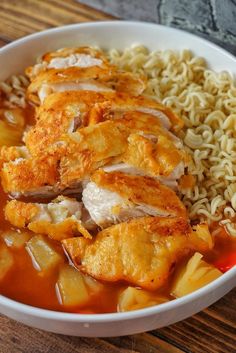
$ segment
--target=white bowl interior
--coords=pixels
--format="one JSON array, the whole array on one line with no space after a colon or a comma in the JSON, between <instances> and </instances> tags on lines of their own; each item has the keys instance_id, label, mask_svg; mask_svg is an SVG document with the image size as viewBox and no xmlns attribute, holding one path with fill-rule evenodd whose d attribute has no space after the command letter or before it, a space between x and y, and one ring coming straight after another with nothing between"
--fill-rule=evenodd
<instances>
[{"instance_id":1,"label":"white bowl interior","mask_svg":"<svg viewBox=\"0 0 236 353\"><path fill-rule=\"evenodd\" d=\"M161 50L166 49L177 50L190 49L195 55L202 56L207 60L209 67L217 71L226 70L235 76L236 70L236 59L226 51L207 41L182 31L158 25L138 22L131 22L113 21L81 24L62 27L37 33L19 40L0 49L0 80L4 80L12 74L22 73L26 67L32 64L39 55L48 51L68 46L95 45L106 49L115 48L121 50L134 44L142 44L151 50ZM71 314L55 312L31 307L0 296L0 312L29 325L54 332L82 336L113 336L131 334L156 328L171 324L192 315L213 303L233 288L236 283L236 266L223 276L207 286L187 296L168 303L137 311L125 313L91 315Z\"/></svg>"}]
</instances>

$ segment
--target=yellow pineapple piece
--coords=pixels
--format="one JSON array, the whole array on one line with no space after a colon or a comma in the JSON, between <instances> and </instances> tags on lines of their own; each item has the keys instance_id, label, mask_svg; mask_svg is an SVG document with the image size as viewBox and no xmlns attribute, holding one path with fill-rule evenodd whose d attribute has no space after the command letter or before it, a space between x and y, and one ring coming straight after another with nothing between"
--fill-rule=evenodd
<instances>
[{"instance_id":1,"label":"yellow pineapple piece","mask_svg":"<svg viewBox=\"0 0 236 353\"><path fill-rule=\"evenodd\" d=\"M26 249L30 256L31 256L33 264L36 269L44 274L46 274L63 262L63 256L56 251L49 243L44 236L40 235L36 235L31 238L26 244Z\"/></svg>"},{"instance_id":2,"label":"yellow pineapple piece","mask_svg":"<svg viewBox=\"0 0 236 353\"><path fill-rule=\"evenodd\" d=\"M14 264L14 260L13 256L10 251L4 244L0 245L0 281L4 278L7 273L12 267Z\"/></svg>"},{"instance_id":3,"label":"yellow pineapple piece","mask_svg":"<svg viewBox=\"0 0 236 353\"><path fill-rule=\"evenodd\" d=\"M146 291L141 289L137 289L132 287L127 287L120 295L118 301L118 310L121 312L135 310L147 307L152 306L163 303L168 301L168 298L163 296L158 296L151 292Z\"/></svg>"},{"instance_id":4,"label":"yellow pineapple piece","mask_svg":"<svg viewBox=\"0 0 236 353\"><path fill-rule=\"evenodd\" d=\"M57 283L57 287L60 301L63 305L68 306L77 306L85 304L89 299L89 293L84 281L83 276L80 272L73 267L69 265L64 265L60 270L59 277Z\"/></svg>"},{"instance_id":5,"label":"yellow pineapple piece","mask_svg":"<svg viewBox=\"0 0 236 353\"><path fill-rule=\"evenodd\" d=\"M8 247L10 247L18 249L23 247L27 241L31 238L31 234L28 232L21 231L9 230L10 231L6 231L3 233L1 235L5 242Z\"/></svg>"},{"instance_id":6,"label":"yellow pineapple piece","mask_svg":"<svg viewBox=\"0 0 236 353\"><path fill-rule=\"evenodd\" d=\"M182 268L177 274L173 284L171 292L173 296L177 297L181 297L190 293L202 287L211 282L222 275L220 271L212 265L209 264L202 259L203 255L197 252L189 259L187 265Z\"/></svg>"}]
</instances>

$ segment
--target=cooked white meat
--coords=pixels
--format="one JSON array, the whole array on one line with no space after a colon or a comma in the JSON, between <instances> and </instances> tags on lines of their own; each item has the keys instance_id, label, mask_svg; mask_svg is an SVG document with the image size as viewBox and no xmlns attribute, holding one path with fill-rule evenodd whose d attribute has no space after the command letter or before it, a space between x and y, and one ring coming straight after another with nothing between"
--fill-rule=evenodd
<instances>
[{"instance_id":1,"label":"cooked white meat","mask_svg":"<svg viewBox=\"0 0 236 353\"><path fill-rule=\"evenodd\" d=\"M83 214L82 203L74 199L62 196L60 196L48 204L36 203L29 203L13 200L7 203L5 210L5 217L10 223L17 227L27 227L32 231L41 234L47 234L52 238L58 240L81 234L86 237L90 237L89 233L86 229L87 219L85 219L85 223L83 223Z\"/></svg>"},{"instance_id":2,"label":"cooked white meat","mask_svg":"<svg viewBox=\"0 0 236 353\"><path fill-rule=\"evenodd\" d=\"M106 173L101 170L94 173L91 178L93 180L87 184L83 191L82 198L84 204L94 222L103 227L133 218L141 217L145 215L158 216L186 216L185 208L174 192L154 179L141 176L134 176L117 172Z\"/></svg>"},{"instance_id":3,"label":"cooked white meat","mask_svg":"<svg viewBox=\"0 0 236 353\"><path fill-rule=\"evenodd\" d=\"M51 60L47 66L47 68L53 68L58 69L72 67L79 67L83 68L84 67L101 66L104 62L102 60L91 56L91 55L80 53L82 54L78 54L77 53L73 54L68 55L70 56L64 57L58 57L51 59Z\"/></svg>"}]
</instances>

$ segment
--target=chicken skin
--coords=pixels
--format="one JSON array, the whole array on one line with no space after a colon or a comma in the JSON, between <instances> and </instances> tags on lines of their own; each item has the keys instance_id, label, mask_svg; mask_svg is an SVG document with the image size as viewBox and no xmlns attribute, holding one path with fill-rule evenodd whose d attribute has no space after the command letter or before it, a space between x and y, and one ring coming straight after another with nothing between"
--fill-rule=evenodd
<instances>
[{"instance_id":1,"label":"chicken skin","mask_svg":"<svg viewBox=\"0 0 236 353\"><path fill-rule=\"evenodd\" d=\"M130 219L147 215L169 217L182 217L186 218L186 211L184 206L173 190L163 185L158 181L149 177L128 175L120 172L115 172L107 173L101 170L97 170L91 177L91 181L86 186L83 191L82 200L91 217L99 226L104 227Z\"/></svg>"},{"instance_id":2,"label":"chicken skin","mask_svg":"<svg viewBox=\"0 0 236 353\"><path fill-rule=\"evenodd\" d=\"M95 238L91 240L80 237L63 240L63 244L74 263L80 270L96 279L110 282L114 282L123 280L140 287L150 290L155 290L164 285L172 271L175 264L178 261L191 251L199 249L205 250L209 247L207 241L199 236L202 230L200 225L196 231L193 231L186 220L181 218L177 218L143 217L126 222L114 225L99 232ZM209 230L207 235L210 237Z\"/></svg>"}]
</instances>

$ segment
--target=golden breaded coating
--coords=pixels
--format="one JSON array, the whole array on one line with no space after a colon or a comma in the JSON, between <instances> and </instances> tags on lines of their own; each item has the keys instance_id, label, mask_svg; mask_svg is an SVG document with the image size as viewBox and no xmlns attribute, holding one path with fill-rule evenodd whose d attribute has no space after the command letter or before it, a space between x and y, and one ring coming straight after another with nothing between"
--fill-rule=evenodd
<instances>
[{"instance_id":1,"label":"golden breaded coating","mask_svg":"<svg viewBox=\"0 0 236 353\"><path fill-rule=\"evenodd\" d=\"M116 122L118 122L122 124L132 132L141 134L148 137L152 140L154 140L154 137L164 136L168 140L173 143L177 147L181 149L183 145L180 139L164 127L163 126L160 120L156 117L150 114L142 112L136 111L131 111L124 113L120 118L115 118Z\"/></svg>"},{"instance_id":2,"label":"golden breaded coating","mask_svg":"<svg viewBox=\"0 0 236 353\"><path fill-rule=\"evenodd\" d=\"M20 150L19 146L9 146L11 147L6 146L2 146L1 148L0 146L0 170L5 162L13 161L19 158L22 158L21 148Z\"/></svg>"},{"instance_id":3,"label":"golden breaded coating","mask_svg":"<svg viewBox=\"0 0 236 353\"><path fill-rule=\"evenodd\" d=\"M28 100L33 102L37 104L40 102L38 97L39 91L43 85L47 85L47 87L54 85L55 90L56 89L56 85L61 84L72 83L70 82L79 83L89 84L103 83L104 80L108 81L107 80L112 77L112 69L109 68L103 69L94 65L94 67L80 68L74 67L70 67L66 69L51 69L40 73L36 76L28 87L26 92ZM47 93L50 94L56 92L53 88Z\"/></svg>"},{"instance_id":4,"label":"golden breaded coating","mask_svg":"<svg viewBox=\"0 0 236 353\"><path fill-rule=\"evenodd\" d=\"M75 131L78 127L82 127L87 124L85 123L86 115L90 108L92 106L98 102L103 102L106 98L101 93L90 91L72 92L60 92L52 94L46 98L43 104L37 109L37 119L36 123L26 135L25 138L25 142L32 155L36 155L39 154L54 143L60 140L62 134Z\"/></svg>"},{"instance_id":5,"label":"golden breaded coating","mask_svg":"<svg viewBox=\"0 0 236 353\"><path fill-rule=\"evenodd\" d=\"M45 197L52 192L53 193L54 188L59 180L58 165L58 158L60 157L55 154L50 155L48 154L44 154L36 158L20 159L10 162L4 164L1 173L1 178L2 184L4 191L16 196L20 194L28 195L32 193L38 194L45 193Z\"/></svg>"},{"instance_id":6,"label":"golden breaded coating","mask_svg":"<svg viewBox=\"0 0 236 353\"><path fill-rule=\"evenodd\" d=\"M123 124L132 129L138 130L139 129L149 132L153 131L154 134L159 132L162 124L161 120L149 113L138 112L137 109L148 109L155 112L160 112L166 114L167 118L171 121L168 109L162 105L152 100L141 97L132 97L126 94L122 94L110 92L76 91L60 92L49 95L37 111L37 120L36 124L25 136L26 145L30 152L35 155L43 150L60 139L62 134L75 131L78 128L98 123L108 119L114 119L118 113L120 121L124 119ZM169 136L167 131L161 130L164 135ZM172 120L174 125L176 120ZM173 130L178 128L173 126ZM180 125L180 120L177 124Z\"/></svg>"},{"instance_id":7,"label":"golden breaded coating","mask_svg":"<svg viewBox=\"0 0 236 353\"><path fill-rule=\"evenodd\" d=\"M175 192L158 181L149 177L129 175L119 172L115 172L107 173L102 170L98 170L91 176L91 180L97 184L100 187L107 189L120 195L122 198L135 204L143 205L147 205L155 210L160 211L166 216L182 217L186 217L186 208L177 196Z\"/></svg>"},{"instance_id":8,"label":"golden breaded coating","mask_svg":"<svg viewBox=\"0 0 236 353\"><path fill-rule=\"evenodd\" d=\"M106 121L97 125L93 125L80 129L78 132L66 135L64 139L67 144L66 149L66 154L61 158L60 169L61 179L62 185L67 187L74 183L87 177L96 169L108 163L111 159L113 157L120 155L124 152L127 145L127 135L128 133L123 126L112 121Z\"/></svg>"},{"instance_id":9,"label":"golden breaded coating","mask_svg":"<svg viewBox=\"0 0 236 353\"><path fill-rule=\"evenodd\" d=\"M143 113L143 115L140 114L140 120L142 119L144 121L146 113L146 119L155 117L161 125L175 132L179 131L184 125L183 120L178 117L172 110L156 100L141 96L134 97L134 96L125 93L115 92L102 92L106 102L106 104L100 102L96 108L102 110L103 120L108 119L121 118L124 116L128 121L132 115L135 111L135 114L139 113ZM151 123L151 120L148 121ZM157 122L155 125L157 126Z\"/></svg>"},{"instance_id":10,"label":"golden breaded coating","mask_svg":"<svg viewBox=\"0 0 236 353\"><path fill-rule=\"evenodd\" d=\"M197 247L191 238L196 237L188 223L185 219L176 218L144 217L115 225L100 231L93 240L88 240L81 237L63 240L63 244L74 263L81 271L97 279L112 282L123 280L149 290L155 290L164 285L173 269L175 262L179 260Z\"/></svg>"},{"instance_id":11,"label":"golden breaded coating","mask_svg":"<svg viewBox=\"0 0 236 353\"><path fill-rule=\"evenodd\" d=\"M146 172L146 174L154 177L159 176L169 176L174 170L181 162L185 163L186 156L185 152L178 149L170 139L162 135L158 136L157 142L139 134L131 134L128 138L128 147L121 158L123 162L136 167Z\"/></svg>"},{"instance_id":12,"label":"golden breaded coating","mask_svg":"<svg viewBox=\"0 0 236 353\"><path fill-rule=\"evenodd\" d=\"M5 217L13 226L22 228L25 227L34 232L40 234L45 234L53 239L58 241L78 235L82 235L87 238L91 238L91 236L87 229L82 224L80 219L81 215L81 208L80 203L72 199L60 197L48 204L29 203L13 200L7 203L5 210ZM72 203L72 208L74 214L71 214L70 210L70 203ZM69 203L69 207L67 207L66 202ZM77 208L73 203L78 204Z\"/></svg>"},{"instance_id":13,"label":"golden breaded coating","mask_svg":"<svg viewBox=\"0 0 236 353\"><path fill-rule=\"evenodd\" d=\"M119 72L112 66L104 68L102 67L95 66L91 67L82 68L74 67L69 67L65 69L52 69L39 73L33 80L27 89L27 99L37 104L45 98L43 97L58 91L87 90L98 91L110 91L114 90L121 92L129 93L136 96L140 95L146 87L146 82L145 77L139 75L126 72Z\"/></svg>"},{"instance_id":14,"label":"golden breaded coating","mask_svg":"<svg viewBox=\"0 0 236 353\"><path fill-rule=\"evenodd\" d=\"M31 219L32 219L40 212L39 207L35 204L31 203L27 203L15 200L10 200L12 201L8 202L5 208L5 218L13 225L20 228L26 227Z\"/></svg>"}]
</instances>

